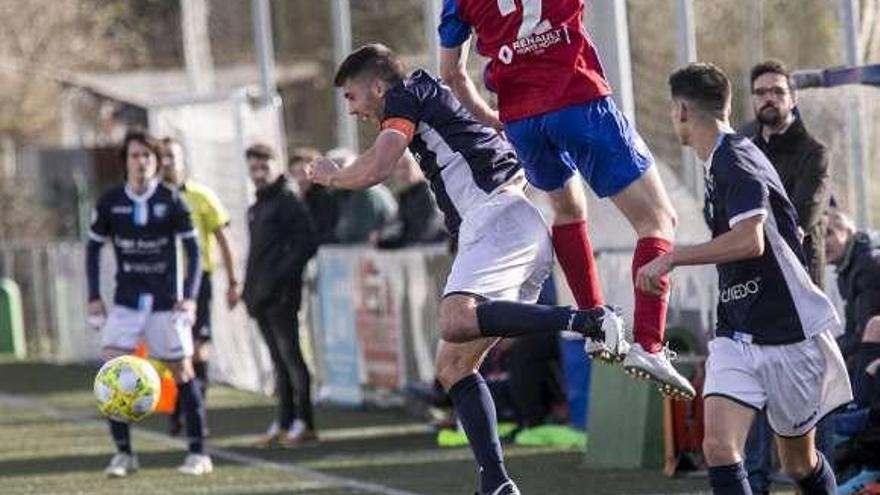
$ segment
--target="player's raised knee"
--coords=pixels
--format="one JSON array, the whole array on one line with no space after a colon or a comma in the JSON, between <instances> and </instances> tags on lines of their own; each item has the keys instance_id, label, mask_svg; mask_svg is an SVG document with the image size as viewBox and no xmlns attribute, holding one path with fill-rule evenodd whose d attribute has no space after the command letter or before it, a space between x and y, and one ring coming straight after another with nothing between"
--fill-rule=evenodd
<instances>
[{"instance_id":1,"label":"player's raised knee","mask_svg":"<svg viewBox=\"0 0 880 495\"><path fill-rule=\"evenodd\" d=\"M441 304L439 325L441 337L445 342L462 343L470 341L481 336L476 315L476 302L471 297L460 295L453 295L446 298Z\"/></svg>"}]
</instances>

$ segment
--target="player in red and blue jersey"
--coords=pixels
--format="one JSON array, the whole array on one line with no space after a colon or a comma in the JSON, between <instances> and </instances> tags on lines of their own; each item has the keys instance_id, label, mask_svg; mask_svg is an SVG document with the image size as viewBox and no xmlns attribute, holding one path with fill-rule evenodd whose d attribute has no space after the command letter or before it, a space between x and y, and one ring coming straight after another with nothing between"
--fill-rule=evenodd
<instances>
[{"instance_id":1,"label":"player in red and blue jersey","mask_svg":"<svg viewBox=\"0 0 880 495\"><path fill-rule=\"evenodd\" d=\"M454 93L478 120L505 131L517 151L530 184L549 193L554 207L553 245L579 306L588 307L604 305L586 226L586 202L582 187L573 177L578 172L599 197L610 197L638 234L632 266L633 277L640 267L671 250L676 217L647 146L614 103L597 54L583 24L584 0L445 0L439 31L441 42L441 74ZM610 356L622 360L626 372L658 382L662 393L687 398L695 396L693 386L673 368L663 347L669 281L664 276L662 293L653 294L635 288L634 344L626 356ZM484 72L485 85L498 94L497 113L480 95L465 68L472 33L479 53L491 59ZM590 353L595 356L609 356L609 350L597 347Z\"/></svg>"}]
</instances>

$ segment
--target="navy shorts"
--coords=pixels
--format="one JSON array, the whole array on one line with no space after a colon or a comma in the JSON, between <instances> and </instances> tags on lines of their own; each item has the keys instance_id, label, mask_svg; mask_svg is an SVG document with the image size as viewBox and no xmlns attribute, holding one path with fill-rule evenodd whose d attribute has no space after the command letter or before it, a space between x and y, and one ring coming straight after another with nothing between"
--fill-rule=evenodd
<instances>
[{"instance_id":1,"label":"navy shorts","mask_svg":"<svg viewBox=\"0 0 880 495\"><path fill-rule=\"evenodd\" d=\"M582 104L570 106L547 114L522 119L506 124L505 130L517 152L529 182L534 186L545 191L553 191L562 187L577 170L599 197L614 196L642 176L653 165L654 160L644 141L616 106L611 97L605 97Z\"/></svg>"}]
</instances>

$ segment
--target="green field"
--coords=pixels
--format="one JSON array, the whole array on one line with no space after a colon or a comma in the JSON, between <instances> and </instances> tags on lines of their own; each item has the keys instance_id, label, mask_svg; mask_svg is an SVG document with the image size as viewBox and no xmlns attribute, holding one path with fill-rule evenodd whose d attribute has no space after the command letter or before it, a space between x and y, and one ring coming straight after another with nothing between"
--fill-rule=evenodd
<instances>
[{"instance_id":1,"label":"green field","mask_svg":"<svg viewBox=\"0 0 880 495\"><path fill-rule=\"evenodd\" d=\"M294 450L253 448L254 441L273 418L272 399L217 386L209 390L209 448L215 460L215 473L201 478L184 477L174 471L184 455L181 441L165 436L165 417L150 417L135 432L133 441L141 463L141 471L126 480L106 480L101 472L114 451L105 425L92 405L90 386L94 370L89 367L0 362L0 492L4 495L33 494L202 494L367 494L408 495L472 494L477 480L469 449L436 449L433 435L424 424L397 411L371 411L318 408L317 421L323 440L319 446ZM651 471L593 471L584 467L581 452L508 446L506 452L509 468L525 494L540 495L575 494L648 494L705 492L706 479L669 479Z\"/></svg>"}]
</instances>

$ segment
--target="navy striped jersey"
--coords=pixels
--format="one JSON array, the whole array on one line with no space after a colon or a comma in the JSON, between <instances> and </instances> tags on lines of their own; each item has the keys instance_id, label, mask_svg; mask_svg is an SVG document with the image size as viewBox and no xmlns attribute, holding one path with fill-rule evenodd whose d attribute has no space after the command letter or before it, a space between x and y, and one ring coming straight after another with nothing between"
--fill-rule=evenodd
<instances>
[{"instance_id":1,"label":"navy striped jersey","mask_svg":"<svg viewBox=\"0 0 880 495\"><path fill-rule=\"evenodd\" d=\"M456 234L463 217L472 209L481 205L491 193L520 172L520 166L513 148L498 131L475 120L446 86L426 72L418 69L408 79L388 89L384 96L383 128L387 127L386 123L401 118L415 126L409 148L417 160L435 195L439 207L445 216L446 225L450 233Z\"/></svg>"},{"instance_id":2,"label":"navy striped jersey","mask_svg":"<svg viewBox=\"0 0 880 495\"><path fill-rule=\"evenodd\" d=\"M837 315L828 299L811 281L805 267L805 257L799 238L796 212L785 191L776 170L761 151L746 137L736 134L721 134L715 150L706 165L704 216L714 238L726 233L739 221L759 215L764 216L764 254L756 258L719 264L717 268L719 279L718 321L715 334L762 345L780 345L798 342L840 325Z\"/></svg>"},{"instance_id":3,"label":"navy striped jersey","mask_svg":"<svg viewBox=\"0 0 880 495\"><path fill-rule=\"evenodd\" d=\"M187 278L183 279L180 263L182 257L177 242L178 237L195 246L196 232L192 226L189 208L178 191L171 189L155 180L142 195L136 195L125 186L119 186L108 191L100 198L94 211L89 235L91 243L99 246L109 239L113 243L117 269L114 303L137 309L170 310L179 299L192 298L198 276L191 273L192 264L198 269L198 252L195 248L195 260L189 259L193 256L187 248ZM89 291L91 300L99 298L96 260L94 266L89 268Z\"/></svg>"}]
</instances>

